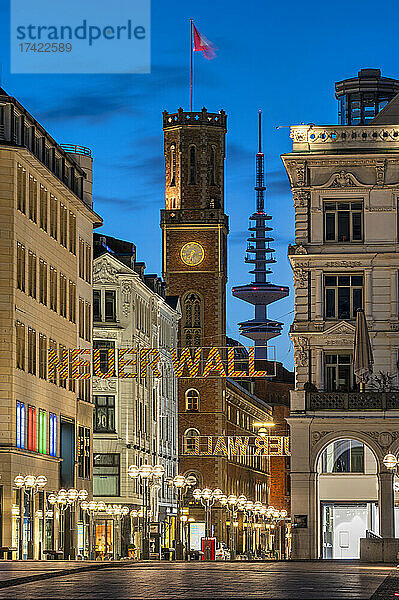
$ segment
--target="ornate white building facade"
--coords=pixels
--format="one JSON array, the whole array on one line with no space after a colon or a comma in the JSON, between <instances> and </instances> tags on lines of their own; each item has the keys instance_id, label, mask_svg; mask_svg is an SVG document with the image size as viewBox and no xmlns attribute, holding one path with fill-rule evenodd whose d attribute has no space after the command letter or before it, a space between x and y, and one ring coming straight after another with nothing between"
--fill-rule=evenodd
<instances>
[{"instance_id":1,"label":"ornate white building facade","mask_svg":"<svg viewBox=\"0 0 399 600\"><path fill-rule=\"evenodd\" d=\"M365 538L367 531L389 538L395 538L395 521L393 475L381 464L384 454L399 452L399 387L398 373L399 331L398 281L399 263L399 132L399 119L390 117L390 108L395 99L369 124L318 127L314 125L292 127L293 151L282 157L292 188L295 210L295 245L289 247L289 258L293 269L295 286L295 318L290 330L295 352L296 385L291 394L291 412L288 420L291 432L291 495L293 526L293 558L355 558L360 556L360 539ZM358 308L364 308L374 355L374 374L363 393L358 391L352 366L356 312Z\"/></svg>"},{"instance_id":2,"label":"ornate white building facade","mask_svg":"<svg viewBox=\"0 0 399 600\"><path fill-rule=\"evenodd\" d=\"M95 236L95 258L93 262L94 318L93 349L99 349L101 371L108 371L107 350L114 349L117 362L118 350L126 348L142 349L157 348L161 356L162 378L155 378L148 368L146 377L126 378L110 377L106 379L93 377L94 429L94 464L93 491L95 500L125 505L138 510L142 507L143 499L139 481L130 479L127 472L130 465L161 464L165 467L165 477L173 477L177 472L177 383L173 373L169 349L177 346L177 333L180 314L179 301L175 298L165 298L163 284L157 276L144 274L145 264L135 262L135 248L133 244L100 235ZM175 502L170 487L164 484L151 490L151 520L166 521L174 510ZM115 544L111 521L100 516L96 522L96 547L107 546L111 555ZM122 554L126 543L134 541L129 533L130 524L128 518L122 531Z\"/></svg>"}]
</instances>

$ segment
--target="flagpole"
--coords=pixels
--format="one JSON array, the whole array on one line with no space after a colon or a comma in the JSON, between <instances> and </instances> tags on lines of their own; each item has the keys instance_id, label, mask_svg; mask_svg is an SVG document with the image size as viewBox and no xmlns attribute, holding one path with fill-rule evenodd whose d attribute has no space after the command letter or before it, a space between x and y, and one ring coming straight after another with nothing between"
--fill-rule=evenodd
<instances>
[{"instance_id":1,"label":"flagpole","mask_svg":"<svg viewBox=\"0 0 399 600\"><path fill-rule=\"evenodd\" d=\"M191 47L190 66L190 112L194 111L193 110L193 19L190 19L191 29L191 37L190 35L191 43Z\"/></svg>"}]
</instances>

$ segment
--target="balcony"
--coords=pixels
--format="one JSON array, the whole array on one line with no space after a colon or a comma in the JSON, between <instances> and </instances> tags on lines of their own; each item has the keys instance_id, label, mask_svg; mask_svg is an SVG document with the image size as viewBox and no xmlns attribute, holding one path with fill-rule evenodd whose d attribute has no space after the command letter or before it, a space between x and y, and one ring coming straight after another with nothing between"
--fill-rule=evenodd
<instances>
[{"instance_id":1,"label":"balcony","mask_svg":"<svg viewBox=\"0 0 399 600\"><path fill-rule=\"evenodd\" d=\"M367 411L372 410L376 411L399 410L399 392L388 392L366 391L364 392L308 392L306 395L306 410L311 411Z\"/></svg>"},{"instance_id":2,"label":"balcony","mask_svg":"<svg viewBox=\"0 0 399 600\"><path fill-rule=\"evenodd\" d=\"M386 151L399 151L399 126L374 126L370 125L366 126L317 126L311 125L292 126L290 136L293 140L293 152L318 152L324 150L329 150L342 151L354 149L370 149Z\"/></svg>"}]
</instances>

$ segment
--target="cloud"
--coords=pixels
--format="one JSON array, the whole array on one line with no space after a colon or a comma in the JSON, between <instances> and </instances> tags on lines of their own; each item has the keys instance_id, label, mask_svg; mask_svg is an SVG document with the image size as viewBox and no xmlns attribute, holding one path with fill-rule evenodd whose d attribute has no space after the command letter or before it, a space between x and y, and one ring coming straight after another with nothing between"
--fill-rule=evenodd
<instances>
[{"instance_id":1,"label":"cloud","mask_svg":"<svg viewBox=\"0 0 399 600\"><path fill-rule=\"evenodd\" d=\"M177 66L155 66L151 74L128 76L130 75L112 75L96 77L93 84L88 84L89 78L84 79L84 85L79 85L73 90L70 86L60 93L55 104L46 110L36 110L39 120L50 121L63 121L67 115L69 120L85 120L90 123L98 123L118 115L139 116L141 112L140 105L153 93L163 88L167 89L183 87L186 82L186 74L184 68Z\"/></svg>"},{"instance_id":2,"label":"cloud","mask_svg":"<svg viewBox=\"0 0 399 600\"><path fill-rule=\"evenodd\" d=\"M124 198L100 196L95 196L94 201L95 209L98 210L102 208L119 208L129 212L137 212L145 210L153 205L159 204L159 198L152 195L139 194L141 195L138 197L132 197Z\"/></svg>"}]
</instances>

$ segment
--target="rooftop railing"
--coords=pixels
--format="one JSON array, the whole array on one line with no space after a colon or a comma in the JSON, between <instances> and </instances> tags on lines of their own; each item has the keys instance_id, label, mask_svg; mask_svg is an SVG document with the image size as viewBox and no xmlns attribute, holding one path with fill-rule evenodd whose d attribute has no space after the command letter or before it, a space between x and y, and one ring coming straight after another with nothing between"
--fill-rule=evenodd
<instances>
[{"instance_id":1,"label":"rooftop railing","mask_svg":"<svg viewBox=\"0 0 399 600\"><path fill-rule=\"evenodd\" d=\"M293 140L293 152L309 151L349 149L370 148L399 151L399 125L379 126L365 125L355 126L318 126L310 124L308 125L292 126L290 136Z\"/></svg>"}]
</instances>

